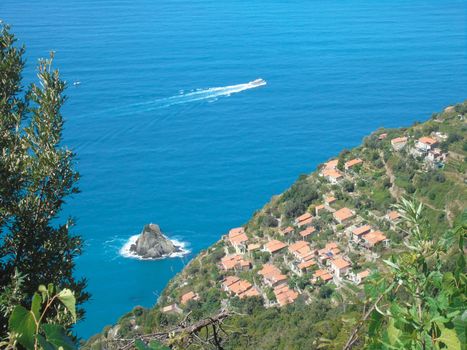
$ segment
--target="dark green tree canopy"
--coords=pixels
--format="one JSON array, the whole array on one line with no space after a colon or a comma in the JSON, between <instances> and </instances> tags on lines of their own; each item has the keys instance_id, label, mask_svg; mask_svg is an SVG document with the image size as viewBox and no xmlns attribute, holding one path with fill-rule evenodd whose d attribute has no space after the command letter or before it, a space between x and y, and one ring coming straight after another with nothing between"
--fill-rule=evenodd
<instances>
[{"instance_id":1,"label":"dark green tree canopy","mask_svg":"<svg viewBox=\"0 0 467 350\"><path fill-rule=\"evenodd\" d=\"M90 297L84 290L86 283L85 279L76 280L73 275L75 257L81 254L83 245L81 237L71 233L70 229L74 224L73 218L64 219L59 215L67 197L80 191L76 184L80 175L73 169L74 153L61 145L63 125L63 118L60 111L65 99L64 93L65 83L60 78L58 70L54 70L52 66L53 55L48 59L39 61L37 76L40 83L32 84L26 91L22 85L22 73L25 63L23 57L25 49L16 45L16 39L7 26L2 26L0 34L0 312L0 334L5 331L6 321L15 304L29 305L38 285L51 283L61 288L68 288L74 291L79 305ZM52 308L49 316L58 318ZM68 320L62 320L65 325ZM79 310L81 316L83 311Z\"/></svg>"}]
</instances>

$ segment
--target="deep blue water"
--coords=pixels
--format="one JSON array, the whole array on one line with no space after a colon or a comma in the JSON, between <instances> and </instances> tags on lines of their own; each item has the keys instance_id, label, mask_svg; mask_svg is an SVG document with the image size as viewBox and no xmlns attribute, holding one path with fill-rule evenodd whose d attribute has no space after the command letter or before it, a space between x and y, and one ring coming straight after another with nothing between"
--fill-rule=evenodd
<instances>
[{"instance_id":1,"label":"deep blue water","mask_svg":"<svg viewBox=\"0 0 467 350\"><path fill-rule=\"evenodd\" d=\"M31 81L37 58L46 56L49 50L56 50L56 63L67 82L82 81L79 87L70 86L67 92L65 143L78 153L77 167L83 176L80 182L82 193L68 202L67 211L79 219L75 231L86 238L86 252L77 262L77 273L88 278L93 300L86 305L87 319L76 327L80 336L86 337L99 331L136 305L152 306L168 281L191 257L150 262L122 258L118 252L123 243L149 222L157 222L167 234L187 242L193 254L210 245L231 227L242 224L273 195L286 189L300 173L312 171L318 164L347 147L358 145L362 138L376 128L405 126L449 105L467 99L467 18L466 1L389 1L233 0L229 1L143 0L40 0L33 1L1 0L0 18L11 24L21 43L26 43L28 63L25 79ZM267 86L217 98L208 98L169 106L165 99L195 90L246 83L259 77L266 79Z\"/></svg>"}]
</instances>

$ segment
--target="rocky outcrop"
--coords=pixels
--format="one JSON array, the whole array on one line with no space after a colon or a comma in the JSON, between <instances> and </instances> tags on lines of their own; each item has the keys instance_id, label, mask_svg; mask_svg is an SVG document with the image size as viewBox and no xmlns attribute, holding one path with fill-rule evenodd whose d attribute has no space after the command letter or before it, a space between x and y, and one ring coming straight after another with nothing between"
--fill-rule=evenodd
<instances>
[{"instance_id":1,"label":"rocky outcrop","mask_svg":"<svg viewBox=\"0 0 467 350\"><path fill-rule=\"evenodd\" d=\"M155 259L167 256L174 253L181 252L181 248L175 245L164 235L162 233L158 225L154 224L148 224L150 225L145 225L142 232L139 236L134 244L130 248L130 252L139 256L145 259Z\"/></svg>"}]
</instances>

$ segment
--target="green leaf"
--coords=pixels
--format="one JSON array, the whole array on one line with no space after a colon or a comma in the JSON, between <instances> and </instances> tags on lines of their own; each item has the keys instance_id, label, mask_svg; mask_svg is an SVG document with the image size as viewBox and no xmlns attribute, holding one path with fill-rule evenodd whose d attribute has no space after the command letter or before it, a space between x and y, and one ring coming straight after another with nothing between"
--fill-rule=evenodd
<instances>
[{"instance_id":1,"label":"green leaf","mask_svg":"<svg viewBox=\"0 0 467 350\"><path fill-rule=\"evenodd\" d=\"M66 333L63 327L59 325L53 324L43 324L42 328L46 336L47 341L53 345L58 348L62 347L65 350L73 350L77 349L77 348L72 340Z\"/></svg>"},{"instance_id":2,"label":"green leaf","mask_svg":"<svg viewBox=\"0 0 467 350\"><path fill-rule=\"evenodd\" d=\"M34 349L36 326L33 315L30 311L21 306L16 306L11 315L9 319L9 331L18 334L18 339L19 343L27 349Z\"/></svg>"},{"instance_id":3,"label":"green leaf","mask_svg":"<svg viewBox=\"0 0 467 350\"><path fill-rule=\"evenodd\" d=\"M72 314L74 322L76 322L76 301L72 291L68 289L64 289L58 294L58 298L65 306L70 312Z\"/></svg>"},{"instance_id":4,"label":"green leaf","mask_svg":"<svg viewBox=\"0 0 467 350\"><path fill-rule=\"evenodd\" d=\"M41 347L44 350L56 350L56 349L51 343L47 342L43 336L39 334L37 336L38 343Z\"/></svg>"},{"instance_id":5,"label":"green leaf","mask_svg":"<svg viewBox=\"0 0 467 350\"><path fill-rule=\"evenodd\" d=\"M457 317L453 320L454 327L459 338L462 344L466 344L467 342L467 310L463 312L463 314Z\"/></svg>"},{"instance_id":6,"label":"green leaf","mask_svg":"<svg viewBox=\"0 0 467 350\"><path fill-rule=\"evenodd\" d=\"M31 310L35 317L36 321L38 321L40 317L40 312L42 299L40 295L38 293L34 293L34 295L32 299Z\"/></svg>"},{"instance_id":7,"label":"green leaf","mask_svg":"<svg viewBox=\"0 0 467 350\"><path fill-rule=\"evenodd\" d=\"M399 341L398 340L402 332L398 329L395 327L395 323L393 318L390 318L387 327L387 333L389 342L391 345L395 345L399 343Z\"/></svg>"},{"instance_id":8,"label":"green leaf","mask_svg":"<svg viewBox=\"0 0 467 350\"><path fill-rule=\"evenodd\" d=\"M171 349L158 342L153 340L154 341L151 341L149 345L150 349L155 350L169 350Z\"/></svg>"},{"instance_id":9,"label":"green leaf","mask_svg":"<svg viewBox=\"0 0 467 350\"><path fill-rule=\"evenodd\" d=\"M438 337L438 341L443 343L446 347L447 350L461 350L461 343L459 339L455 330L453 329L449 329L441 325L440 330L441 330L441 334L439 338Z\"/></svg>"},{"instance_id":10,"label":"green leaf","mask_svg":"<svg viewBox=\"0 0 467 350\"><path fill-rule=\"evenodd\" d=\"M135 344L134 344L137 349L140 350L151 350L144 342L139 339L137 339L136 341L135 339Z\"/></svg>"}]
</instances>

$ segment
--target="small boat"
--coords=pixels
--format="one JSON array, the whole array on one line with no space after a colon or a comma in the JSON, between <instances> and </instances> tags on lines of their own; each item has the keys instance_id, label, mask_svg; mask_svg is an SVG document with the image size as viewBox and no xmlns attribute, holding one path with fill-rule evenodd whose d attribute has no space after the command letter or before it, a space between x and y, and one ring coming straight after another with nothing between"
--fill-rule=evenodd
<instances>
[{"instance_id":1,"label":"small boat","mask_svg":"<svg viewBox=\"0 0 467 350\"><path fill-rule=\"evenodd\" d=\"M73 81L73 86L77 86L81 84L81 82L79 81L75 81L74 83Z\"/></svg>"},{"instance_id":2,"label":"small boat","mask_svg":"<svg viewBox=\"0 0 467 350\"><path fill-rule=\"evenodd\" d=\"M261 86L266 85L266 81L263 79L259 78L259 79L254 80L249 83L250 84L256 87L257 86Z\"/></svg>"}]
</instances>

